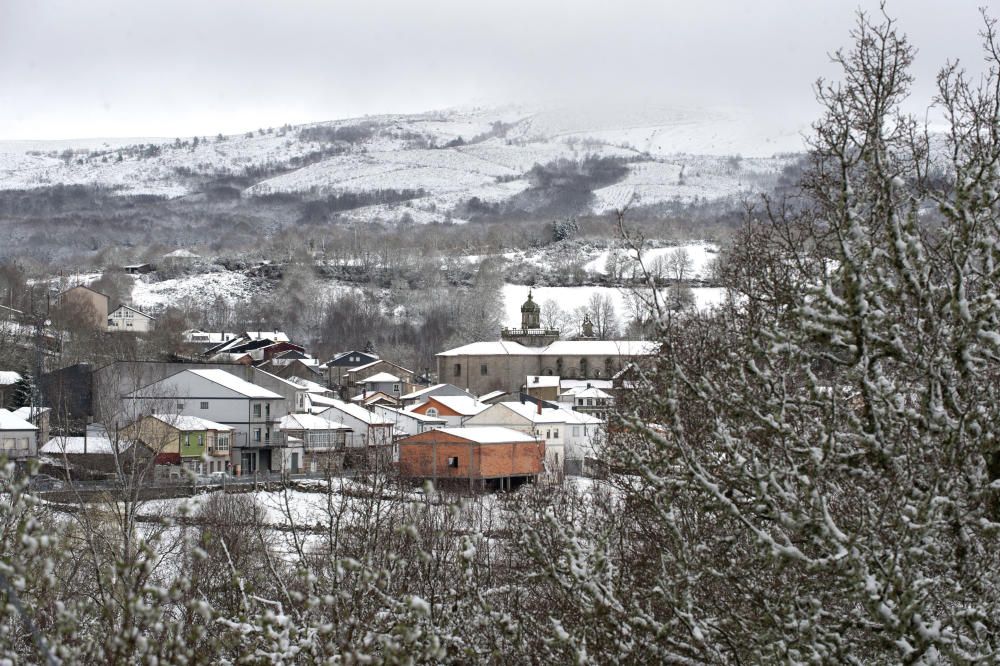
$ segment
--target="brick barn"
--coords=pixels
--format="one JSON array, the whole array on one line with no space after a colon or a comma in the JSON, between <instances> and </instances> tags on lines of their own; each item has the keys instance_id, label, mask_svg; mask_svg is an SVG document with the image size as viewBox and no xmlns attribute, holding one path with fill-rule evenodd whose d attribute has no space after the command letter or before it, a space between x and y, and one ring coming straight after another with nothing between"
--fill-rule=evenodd
<instances>
[{"instance_id":1,"label":"brick barn","mask_svg":"<svg viewBox=\"0 0 1000 666\"><path fill-rule=\"evenodd\" d=\"M545 442L524 433L504 427L470 427L466 428L444 428L427 431L399 440L399 466L401 477L432 480L436 485L467 486L469 490L482 489L509 489L533 480L544 473Z\"/></svg>"}]
</instances>

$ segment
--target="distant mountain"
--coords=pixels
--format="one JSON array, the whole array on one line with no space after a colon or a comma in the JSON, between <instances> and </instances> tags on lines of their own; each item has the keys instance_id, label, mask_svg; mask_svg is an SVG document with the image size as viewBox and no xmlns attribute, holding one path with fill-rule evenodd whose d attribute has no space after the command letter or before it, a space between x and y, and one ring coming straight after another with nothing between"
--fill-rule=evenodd
<instances>
[{"instance_id":1,"label":"distant mountain","mask_svg":"<svg viewBox=\"0 0 1000 666\"><path fill-rule=\"evenodd\" d=\"M92 139L76 141L0 142L0 190L28 190L59 185L90 185L122 195L148 195L169 199L196 196L212 188L225 187L245 198L297 197L323 200L345 220L459 221L472 212L517 207L529 210L544 208L556 192L599 213L631 199L643 204L716 200L766 189L803 148L799 128L780 128L739 111L657 106L637 106L622 108L527 109L519 107L458 109L410 115L386 115L256 130L241 135L189 137L182 139Z\"/></svg>"}]
</instances>

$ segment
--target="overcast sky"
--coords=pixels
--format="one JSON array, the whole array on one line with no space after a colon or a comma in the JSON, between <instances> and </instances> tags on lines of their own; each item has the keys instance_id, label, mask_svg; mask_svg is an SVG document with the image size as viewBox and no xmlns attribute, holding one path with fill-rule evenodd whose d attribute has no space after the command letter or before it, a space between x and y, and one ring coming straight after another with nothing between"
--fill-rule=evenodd
<instances>
[{"instance_id":1,"label":"overcast sky","mask_svg":"<svg viewBox=\"0 0 1000 666\"><path fill-rule=\"evenodd\" d=\"M530 103L614 97L618 99L742 106L808 120L817 115L810 87L818 75L836 75L826 54L846 44L857 6L877 9L877 3L809 0L571 0L456 0L278 1L234 0L0 0L0 139L37 139L203 135L385 112L413 112L468 104ZM915 69L920 104L929 97L935 71L948 57L957 57L977 72L982 63L977 34L982 25L977 9L985 0L896 0L888 6L919 51Z\"/></svg>"}]
</instances>

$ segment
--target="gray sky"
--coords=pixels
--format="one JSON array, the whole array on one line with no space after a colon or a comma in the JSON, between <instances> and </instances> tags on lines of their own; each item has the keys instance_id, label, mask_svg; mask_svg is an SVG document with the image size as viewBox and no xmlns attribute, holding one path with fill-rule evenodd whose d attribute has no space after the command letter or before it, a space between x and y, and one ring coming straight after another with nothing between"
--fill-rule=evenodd
<instances>
[{"instance_id":1,"label":"gray sky","mask_svg":"<svg viewBox=\"0 0 1000 666\"><path fill-rule=\"evenodd\" d=\"M203 135L385 112L412 112L469 104L517 103L598 98L737 105L808 121L817 114L810 87L818 75L836 75L826 54L846 44L857 6L877 9L877 3L809 0L570 0L369 0L365 2L220 0L0 0L0 139L35 139ZM919 51L915 69L919 103L928 98L937 68L949 57L960 57L972 71L981 68L978 5L1000 5L982 0L896 0L888 6Z\"/></svg>"}]
</instances>

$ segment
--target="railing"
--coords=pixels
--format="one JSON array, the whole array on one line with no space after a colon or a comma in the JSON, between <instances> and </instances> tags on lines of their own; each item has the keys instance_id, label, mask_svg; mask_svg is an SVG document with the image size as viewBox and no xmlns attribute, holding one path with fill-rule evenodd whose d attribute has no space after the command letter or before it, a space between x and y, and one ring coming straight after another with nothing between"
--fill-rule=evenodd
<instances>
[{"instance_id":1,"label":"railing","mask_svg":"<svg viewBox=\"0 0 1000 666\"><path fill-rule=\"evenodd\" d=\"M505 326L502 330L502 335L516 336L539 335L560 335L560 330L556 329L528 328L530 329L520 328L506 328Z\"/></svg>"}]
</instances>

